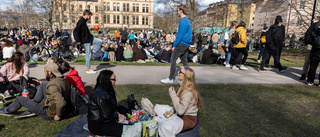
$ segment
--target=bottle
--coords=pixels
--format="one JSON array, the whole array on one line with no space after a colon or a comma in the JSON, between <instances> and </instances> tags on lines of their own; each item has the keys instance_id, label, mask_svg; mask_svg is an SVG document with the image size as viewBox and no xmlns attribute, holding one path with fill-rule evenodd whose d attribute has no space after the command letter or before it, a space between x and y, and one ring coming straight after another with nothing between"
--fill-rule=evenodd
<instances>
[{"instance_id":1,"label":"bottle","mask_svg":"<svg viewBox=\"0 0 320 137\"><path fill-rule=\"evenodd\" d=\"M29 98L29 92L24 85L22 93L23 98L24 97Z\"/></svg>"},{"instance_id":2,"label":"bottle","mask_svg":"<svg viewBox=\"0 0 320 137\"><path fill-rule=\"evenodd\" d=\"M145 137L149 137L149 127L146 127L146 130Z\"/></svg>"}]
</instances>

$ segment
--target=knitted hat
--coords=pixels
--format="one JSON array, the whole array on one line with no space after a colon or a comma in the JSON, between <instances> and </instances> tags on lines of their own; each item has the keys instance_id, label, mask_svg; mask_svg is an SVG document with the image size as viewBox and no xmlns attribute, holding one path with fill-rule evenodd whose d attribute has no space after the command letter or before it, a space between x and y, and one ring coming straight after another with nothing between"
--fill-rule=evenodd
<instances>
[{"instance_id":1,"label":"knitted hat","mask_svg":"<svg viewBox=\"0 0 320 137\"><path fill-rule=\"evenodd\" d=\"M56 77L60 77L64 76L60 73L58 65L54 63L49 63L45 65L44 70L49 71L55 75Z\"/></svg>"}]
</instances>

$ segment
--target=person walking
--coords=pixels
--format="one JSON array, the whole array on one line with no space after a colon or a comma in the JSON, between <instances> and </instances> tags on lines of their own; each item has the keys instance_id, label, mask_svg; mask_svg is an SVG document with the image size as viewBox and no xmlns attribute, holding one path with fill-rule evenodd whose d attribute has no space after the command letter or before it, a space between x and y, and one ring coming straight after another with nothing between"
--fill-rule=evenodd
<instances>
[{"instance_id":1,"label":"person walking","mask_svg":"<svg viewBox=\"0 0 320 137\"><path fill-rule=\"evenodd\" d=\"M227 34L225 35L228 35L229 38L226 43L226 49L228 53L227 52L226 64L225 68L226 67L230 68L231 67L229 63L230 63L231 60L234 55L235 50L234 49L234 44L231 40L233 34L235 33L238 22L236 21L232 21L231 26L230 25L229 30Z\"/></svg>"},{"instance_id":2,"label":"person walking","mask_svg":"<svg viewBox=\"0 0 320 137\"><path fill-rule=\"evenodd\" d=\"M168 78L164 79L161 80L161 83L173 83L174 81L174 75L176 71L176 61L180 56L181 61L184 66L184 67L188 67L188 60L187 58L188 54L188 50L190 45L192 41L192 27L189 19L187 16L187 7L184 5L179 5L177 10L178 14L178 15L181 19L179 23L178 30L176 37L176 39L173 45L173 49L174 51L171 57L170 64L171 62L170 73L170 74Z\"/></svg>"},{"instance_id":3,"label":"person walking","mask_svg":"<svg viewBox=\"0 0 320 137\"><path fill-rule=\"evenodd\" d=\"M314 81L316 73L316 71L318 67L320 60L320 21L318 21L310 26L305 35L305 44L311 44L312 46L312 48L310 54L310 67L309 69L307 81L309 86L310 86L314 85ZM320 80L320 77L319 78Z\"/></svg>"},{"instance_id":4,"label":"person walking","mask_svg":"<svg viewBox=\"0 0 320 137\"><path fill-rule=\"evenodd\" d=\"M239 25L238 25L235 33L238 33L239 39L239 43L235 44L234 45L235 50L235 54L233 59L231 63L233 65L232 68L234 70L238 70L240 69L236 67L237 60L240 53L242 53L244 57L243 56L240 68L242 70L249 70L244 65L246 61L248 54L248 52L246 48L247 43L246 40L246 23L244 21L240 21Z\"/></svg>"},{"instance_id":5,"label":"person walking","mask_svg":"<svg viewBox=\"0 0 320 137\"><path fill-rule=\"evenodd\" d=\"M266 26L265 26L260 37L260 50L257 61L259 64L261 62L260 59L263 55L265 50L266 40L266 32L268 31L268 27Z\"/></svg>"},{"instance_id":6,"label":"person walking","mask_svg":"<svg viewBox=\"0 0 320 137\"><path fill-rule=\"evenodd\" d=\"M92 13L90 10L85 10L82 17L80 19L77 23L76 27L74 30L73 34L76 41L77 45L82 45L85 49L86 69L87 67L86 72L88 74L94 74L97 72L90 69L91 65L91 54L96 52L100 49L103 42L101 39L95 38L93 36L90 32L89 30L86 22L91 19ZM90 47L93 43L94 47L92 48L92 52Z\"/></svg>"}]
</instances>

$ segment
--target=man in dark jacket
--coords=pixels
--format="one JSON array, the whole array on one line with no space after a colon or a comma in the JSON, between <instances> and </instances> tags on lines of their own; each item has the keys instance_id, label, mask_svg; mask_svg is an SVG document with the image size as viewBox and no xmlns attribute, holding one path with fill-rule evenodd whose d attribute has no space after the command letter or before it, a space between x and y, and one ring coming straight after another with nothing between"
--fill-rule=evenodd
<instances>
[{"instance_id":1,"label":"man in dark jacket","mask_svg":"<svg viewBox=\"0 0 320 137\"><path fill-rule=\"evenodd\" d=\"M92 13L91 11L87 10L85 10L82 17L80 19L77 23L76 27L74 30L73 34L77 45L82 45L85 49L86 69L87 67L86 72L88 74L93 74L97 72L90 69L91 63L90 65L91 57L91 49L90 47L93 43L94 47L93 46L92 50L94 53L98 51L101 47L103 42L101 39L95 38L93 36L90 32L89 30L86 22L91 19Z\"/></svg>"},{"instance_id":2,"label":"man in dark jacket","mask_svg":"<svg viewBox=\"0 0 320 137\"><path fill-rule=\"evenodd\" d=\"M286 67L282 67L280 62L279 53L281 52L284 38L284 26L282 25L282 21L281 16L277 16L276 19L276 23L270 27L270 28L266 33L266 47L265 52L264 52L262 61L258 70L260 72L266 71L264 69L264 67L268 59L270 59L270 56L273 56L274 60L274 65L278 67L279 72L284 72L286 69ZM281 49L279 49L280 47Z\"/></svg>"},{"instance_id":3,"label":"man in dark jacket","mask_svg":"<svg viewBox=\"0 0 320 137\"><path fill-rule=\"evenodd\" d=\"M213 64L217 62L219 56L221 56L221 54L218 54L214 53L212 49L214 47L211 45L207 48L209 49L204 50L204 51L201 62L203 64Z\"/></svg>"},{"instance_id":4,"label":"man in dark jacket","mask_svg":"<svg viewBox=\"0 0 320 137\"><path fill-rule=\"evenodd\" d=\"M277 55L279 59L280 62L280 59L283 46L283 43L285 39L285 28L282 24L283 20L282 22L282 18L281 16L277 16L275 20L275 24L271 25L269 29L271 32L271 37L273 41L274 46L277 48ZM270 57L269 57L266 63L266 65L270 65L269 64ZM275 60L274 63L275 67L277 67Z\"/></svg>"},{"instance_id":5,"label":"man in dark jacket","mask_svg":"<svg viewBox=\"0 0 320 137\"><path fill-rule=\"evenodd\" d=\"M126 26L124 29L118 30L120 31L121 39L121 43L126 43L128 35L129 35L127 31L127 30Z\"/></svg>"},{"instance_id":6,"label":"man in dark jacket","mask_svg":"<svg viewBox=\"0 0 320 137\"><path fill-rule=\"evenodd\" d=\"M314 81L316 73L316 71L320 61L320 21L311 25L307 31L305 35L305 44L311 44L312 46L312 48L310 54L310 68L308 73L308 77L307 82L308 80L308 85L312 86L313 84L314 86ZM320 77L319 78L320 80ZM320 85L319 86L320 88Z\"/></svg>"}]
</instances>

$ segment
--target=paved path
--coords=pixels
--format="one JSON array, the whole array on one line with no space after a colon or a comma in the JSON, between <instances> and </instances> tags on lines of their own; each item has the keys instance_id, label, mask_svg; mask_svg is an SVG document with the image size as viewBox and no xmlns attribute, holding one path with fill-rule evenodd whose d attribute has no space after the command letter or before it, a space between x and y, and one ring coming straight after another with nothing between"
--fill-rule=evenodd
<instances>
[{"instance_id":1,"label":"paved path","mask_svg":"<svg viewBox=\"0 0 320 137\"><path fill-rule=\"evenodd\" d=\"M258 72L256 68L251 68L250 66L248 71L236 70L232 70L228 68L222 67L192 66L194 67L190 67L195 70L196 76L196 82L199 84L224 84L245 83L243 84L251 83L282 84L301 84L306 82L304 81L298 81L303 68L296 67L292 68L288 68L287 72L281 73L277 72L277 69L271 68L266 72ZM117 79L117 84L161 84L160 80L169 76L169 70L170 66L125 66L121 65L117 66L103 65L94 65L91 67L99 72L96 74L85 74L85 65L75 65L75 67L82 79L85 84L96 84L96 79L100 71L104 69L109 69L115 72ZM38 78L38 79L45 80L43 69L45 65L29 65L30 69L30 76ZM315 82L318 83L317 79ZM177 81L174 82L177 83Z\"/></svg>"}]
</instances>

